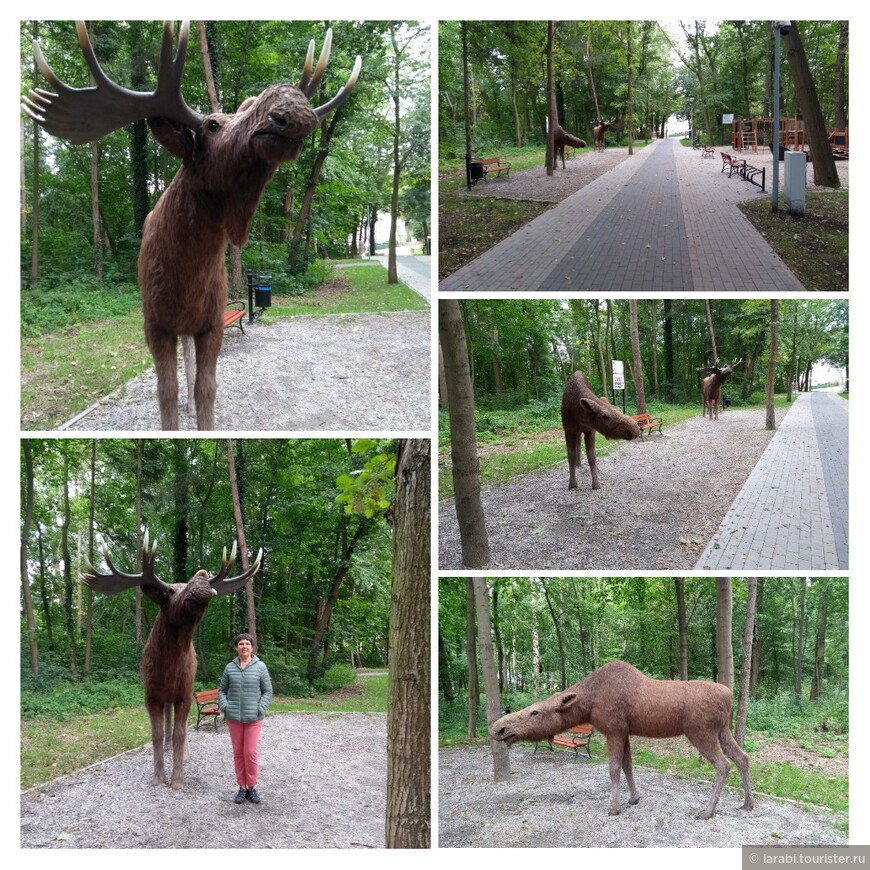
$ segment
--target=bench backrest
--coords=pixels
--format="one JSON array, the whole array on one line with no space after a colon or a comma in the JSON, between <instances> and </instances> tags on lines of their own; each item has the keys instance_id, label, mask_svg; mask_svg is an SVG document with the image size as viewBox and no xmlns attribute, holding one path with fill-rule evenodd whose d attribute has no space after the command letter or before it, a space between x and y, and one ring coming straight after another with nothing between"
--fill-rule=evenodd
<instances>
[{"instance_id":1,"label":"bench backrest","mask_svg":"<svg viewBox=\"0 0 870 870\"><path fill-rule=\"evenodd\" d=\"M589 724L584 724L580 725L574 726L568 729L568 732L580 735L586 736L590 736L593 731L593 727Z\"/></svg>"},{"instance_id":2,"label":"bench backrest","mask_svg":"<svg viewBox=\"0 0 870 870\"><path fill-rule=\"evenodd\" d=\"M195 692L195 699L198 705L211 702L216 702L218 698L218 689L214 689L212 690L204 690L199 692Z\"/></svg>"}]
</instances>

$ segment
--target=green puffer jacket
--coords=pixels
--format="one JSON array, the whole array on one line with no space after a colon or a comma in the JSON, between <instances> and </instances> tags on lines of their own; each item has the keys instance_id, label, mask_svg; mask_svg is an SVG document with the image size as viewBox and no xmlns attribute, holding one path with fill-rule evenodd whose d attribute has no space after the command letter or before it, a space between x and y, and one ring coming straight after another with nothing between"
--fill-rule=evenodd
<instances>
[{"instance_id":1,"label":"green puffer jacket","mask_svg":"<svg viewBox=\"0 0 870 870\"><path fill-rule=\"evenodd\" d=\"M219 689L218 706L229 720L246 723L263 719L273 693L271 681L267 666L254 654L250 663L245 669L240 668L238 656L227 665L221 679Z\"/></svg>"}]
</instances>

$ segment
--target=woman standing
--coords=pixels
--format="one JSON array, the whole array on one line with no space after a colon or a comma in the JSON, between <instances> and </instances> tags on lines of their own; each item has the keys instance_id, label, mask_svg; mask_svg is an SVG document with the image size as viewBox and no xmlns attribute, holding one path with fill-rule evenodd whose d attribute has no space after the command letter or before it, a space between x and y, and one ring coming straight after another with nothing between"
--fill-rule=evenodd
<instances>
[{"instance_id":1,"label":"woman standing","mask_svg":"<svg viewBox=\"0 0 870 870\"><path fill-rule=\"evenodd\" d=\"M258 744L263 725L266 710L272 698L272 686L267 667L253 652L253 636L244 632L234 640L238 656L226 666L220 682L218 704L226 719L232 742L236 776L239 788L234 800L236 804L242 804L246 798L254 804L260 803L261 799L256 790L258 770Z\"/></svg>"}]
</instances>

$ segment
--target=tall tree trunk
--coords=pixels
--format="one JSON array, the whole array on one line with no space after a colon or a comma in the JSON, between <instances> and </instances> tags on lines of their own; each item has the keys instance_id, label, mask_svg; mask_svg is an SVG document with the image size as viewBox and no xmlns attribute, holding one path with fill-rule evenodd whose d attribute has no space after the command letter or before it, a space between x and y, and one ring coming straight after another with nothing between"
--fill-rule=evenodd
<instances>
[{"instance_id":1,"label":"tall tree trunk","mask_svg":"<svg viewBox=\"0 0 870 870\"><path fill-rule=\"evenodd\" d=\"M734 678L732 632L732 578L716 578L716 599L717 603L716 620L717 682L727 686L733 691L734 685Z\"/></svg>"},{"instance_id":2,"label":"tall tree trunk","mask_svg":"<svg viewBox=\"0 0 870 870\"><path fill-rule=\"evenodd\" d=\"M778 332L779 300L773 297L770 301L770 347L766 386L766 431L772 431L776 430L775 407L774 403L775 395L775 381L778 346Z\"/></svg>"},{"instance_id":3,"label":"tall tree trunk","mask_svg":"<svg viewBox=\"0 0 870 870\"><path fill-rule=\"evenodd\" d=\"M652 358L653 386L656 401L661 399L658 371L657 307L657 300L649 300L648 303L650 315L651 327L651 337L650 342Z\"/></svg>"},{"instance_id":4,"label":"tall tree trunk","mask_svg":"<svg viewBox=\"0 0 870 870\"><path fill-rule=\"evenodd\" d=\"M595 299L594 302L596 342L603 395L609 402L610 390L610 378L606 363L604 342L602 342L602 328L600 320L600 309L599 300Z\"/></svg>"},{"instance_id":5,"label":"tall tree trunk","mask_svg":"<svg viewBox=\"0 0 870 870\"><path fill-rule=\"evenodd\" d=\"M751 666L750 685L750 696L756 699L758 698L758 690L761 660L761 653L762 645L758 622L758 615L762 612L764 600L764 577L758 578L757 589L756 616L754 631Z\"/></svg>"},{"instance_id":6,"label":"tall tree trunk","mask_svg":"<svg viewBox=\"0 0 870 870\"><path fill-rule=\"evenodd\" d=\"M554 140L555 128L558 123L558 117L556 99L554 65L555 37L556 21L548 21L547 51L546 56L547 80L548 113L549 121L547 133L546 164L546 176L553 176L556 160Z\"/></svg>"},{"instance_id":7,"label":"tall tree trunk","mask_svg":"<svg viewBox=\"0 0 870 870\"><path fill-rule=\"evenodd\" d=\"M63 512L61 524L61 557L63 561L65 625L69 668L73 677L78 678L78 670L76 646L74 604L75 593L72 574L72 561L69 545L69 529L71 521L71 516L69 496L69 458L64 448L63 463Z\"/></svg>"},{"instance_id":8,"label":"tall tree trunk","mask_svg":"<svg viewBox=\"0 0 870 870\"><path fill-rule=\"evenodd\" d=\"M586 52L587 68L587 77L595 109L595 119L597 123L603 120L601 114L594 79L592 59L592 28L593 24L590 20L587 24Z\"/></svg>"},{"instance_id":9,"label":"tall tree trunk","mask_svg":"<svg viewBox=\"0 0 870 870\"><path fill-rule=\"evenodd\" d=\"M845 69L846 56L848 48L849 21L839 21L840 29L834 79L834 100L835 128L842 131L848 127L848 119L845 107L845 82L846 78Z\"/></svg>"},{"instance_id":10,"label":"tall tree trunk","mask_svg":"<svg viewBox=\"0 0 870 870\"><path fill-rule=\"evenodd\" d=\"M664 314L664 328L663 343L665 378L665 400L669 403L675 403L675 394L674 390L675 382L673 327L673 300L664 298L663 302Z\"/></svg>"},{"instance_id":11,"label":"tall tree trunk","mask_svg":"<svg viewBox=\"0 0 870 870\"><path fill-rule=\"evenodd\" d=\"M37 534L39 561L39 589L41 601L41 608L46 629L49 650L52 650L54 646L53 633L53 626L51 612L52 597L48 591L46 579L47 570L46 568L42 529L41 523L37 522Z\"/></svg>"},{"instance_id":12,"label":"tall tree trunk","mask_svg":"<svg viewBox=\"0 0 870 870\"><path fill-rule=\"evenodd\" d=\"M639 338L637 299L629 300L631 324L630 328L631 334L632 358L632 371L635 388L637 411L638 415L647 413L645 401L645 392L643 378L643 370Z\"/></svg>"},{"instance_id":13,"label":"tall tree trunk","mask_svg":"<svg viewBox=\"0 0 870 870\"><path fill-rule=\"evenodd\" d=\"M92 142L90 149L91 208L92 226L92 240L94 251L94 263L95 275L98 281L103 281L103 237L100 216L99 183L99 164L100 156L99 142Z\"/></svg>"},{"instance_id":14,"label":"tall tree trunk","mask_svg":"<svg viewBox=\"0 0 870 870\"><path fill-rule=\"evenodd\" d=\"M806 622L806 578L798 578L792 581L796 585L797 600L796 604L797 612L794 619L793 632L793 686L794 696L797 701L802 701L803 660L805 640Z\"/></svg>"},{"instance_id":15,"label":"tall tree trunk","mask_svg":"<svg viewBox=\"0 0 870 870\"><path fill-rule=\"evenodd\" d=\"M40 223L39 214L40 146L40 125L33 123L32 200L31 241L31 259L30 280L32 284L39 280L39 227ZM35 59L33 65L33 83L34 87L40 86L40 76ZM38 22L34 21L32 34L34 41L38 39L39 33Z\"/></svg>"},{"instance_id":16,"label":"tall tree trunk","mask_svg":"<svg viewBox=\"0 0 870 870\"><path fill-rule=\"evenodd\" d=\"M462 544L463 564L469 568L482 568L489 560L489 547L480 493L480 484L474 412L474 399L464 327L458 299L442 299L439 304L439 336L444 355L445 370L448 392L448 409L451 433L451 455L456 509Z\"/></svg>"},{"instance_id":17,"label":"tall tree trunk","mask_svg":"<svg viewBox=\"0 0 870 870\"><path fill-rule=\"evenodd\" d=\"M719 359L716 338L712 317L710 301L709 299L705 299L705 307L709 333L713 356L713 365L718 367Z\"/></svg>"},{"instance_id":18,"label":"tall tree trunk","mask_svg":"<svg viewBox=\"0 0 870 870\"><path fill-rule=\"evenodd\" d=\"M481 667L483 671L487 712L487 722L490 726L500 715L500 699L493 646L488 597L485 578L477 576L472 579L475 595L478 629L478 639ZM507 745L503 742L490 739L489 743L492 752L495 782L506 782L510 776L510 764Z\"/></svg>"},{"instance_id":19,"label":"tall tree trunk","mask_svg":"<svg viewBox=\"0 0 870 870\"><path fill-rule=\"evenodd\" d=\"M626 22L627 70L626 99L627 125L628 147L628 154L633 156L634 128L633 81L633 28L631 20Z\"/></svg>"},{"instance_id":20,"label":"tall tree trunk","mask_svg":"<svg viewBox=\"0 0 870 870\"><path fill-rule=\"evenodd\" d=\"M830 592L830 586L827 580L821 580L822 587L820 592L816 628L815 654L812 680L809 698L810 702L822 698L825 667L825 656L827 611Z\"/></svg>"},{"instance_id":21,"label":"tall tree trunk","mask_svg":"<svg viewBox=\"0 0 870 870\"><path fill-rule=\"evenodd\" d=\"M477 662L477 648L474 587L472 578L466 576L465 580L466 600L466 654L468 665L468 739L475 739L477 735L477 722L480 699L480 693Z\"/></svg>"},{"instance_id":22,"label":"tall tree trunk","mask_svg":"<svg viewBox=\"0 0 870 870\"><path fill-rule=\"evenodd\" d=\"M492 588L493 590L491 598L491 617L496 656L499 688L500 692L504 692L506 687L507 673L505 650L503 645L500 627L499 609L498 605L499 601L499 579L494 579Z\"/></svg>"},{"instance_id":23,"label":"tall tree trunk","mask_svg":"<svg viewBox=\"0 0 870 870\"><path fill-rule=\"evenodd\" d=\"M96 468L96 439L92 439L91 444L90 483L88 525L88 556L90 564L95 564L95 543L94 539L95 525ZM93 591L89 586L86 593L85 649L84 660L84 676L91 676L91 658L93 615Z\"/></svg>"},{"instance_id":24,"label":"tall tree trunk","mask_svg":"<svg viewBox=\"0 0 870 870\"><path fill-rule=\"evenodd\" d=\"M22 447L25 463L25 502L21 536L20 553L20 575L24 608L26 618L30 656L31 673L35 681L39 675L39 658L34 609L31 595L27 553L33 513L34 497L34 482L31 440L27 439L22 439Z\"/></svg>"},{"instance_id":25,"label":"tall tree trunk","mask_svg":"<svg viewBox=\"0 0 870 870\"><path fill-rule=\"evenodd\" d=\"M396 493L393 505L393 556L390 619L390 668L387 721L387 787L385 843L388 848L429 848L431 839L430 820L430 766L419 761L430 757L430 521L431 517L430 460L431 442L427 439L402 439L397 444Z\"/></svg>"},{"instance_id":26,"label":"tall tree trunk","mask_svg":"<svg viewBox=\"0 0 870 870\"><path fill-rule=\"evenodd\" d=\"M554 608L545 579L542 577L538 578L544 593L546 603L552 619L557 641L557 647L559 652L560 672L561 681L560 687L563 692L568 686L567 673L567 666L564 642L561 629L561 621Z\"/></svg>"},{"instance_id":27,"label":"tall tree trunk","mask_svg":"<svg viewBox=\"0 0 870 870\"><path fill-rule=\"evenodd\" d=\"M680 670L680 679L684 681L688 681L688 655L687 622L685 605L684 582L684 578L676 577L674 579L677 604Z\"/></svg>"},{"instance_id":28,"label":"tall tree trunk","mask_svg":"<svg viewBox=\"0 0 870 870\"><path fill-rule=\"evenodd\" d=\"M792 21L789 32L783 39L786 49L790 72L795 91L795 98L802 112L805 122L811 151L815 184L826 187L839 188L840 182L832 152L827 140L827 131L817 95L815 84L804 50L797 21Z\"/></svg>"},{"instance_id":29,"label":"tall tree trunk","mask_svg":"<svg viewBox=\"0 0 870 870\"><path fill-rule=\"evenodd\" d=\"M242 573L248 570L249 566L248 547L247 547L243 516L243 508L232 440L228 438L226 444L229 480L231 491L238 546L242 564ZM253 580L245 585L247 608L247 630L254 638L254 649L256 652L258 639L257 632L255 601L253 586ZM240 441L240 451L242 446Z\"/></svg>"},{"instance_id":30,"label":"tall tree trunk","mask_svg":"<svg viewBox=\"0 0 870 870\"><path fill-rule=\"evenodd\" d=\"M400 48L395 27L390 27L390 37L394 60L393 73L394 77L390 87L393 104L393 170L391 204L391 221L389 239L388 266L388 284L394 284L398 283L396 252L399 202L399 193L401 170L400 150L401 126L400 106L401 70L401 60L404 49Z\"/></svg>"},{"instance_id":31,"label":"tall tree trunk","mask_svg":"<svg viewBox=\"0 0 870 870\"><path fill-rule=\"evenodd\" d=\"M143 541L142 493L143 489L143 439L136 439L136 495L135 520L136 552L141 560ZM144 638L142 622L142 594L141 587L136 586L135 591L134 620L135 641L137 650L141 651L144 644ZM138 569L142 570L141 561Z\"/></svg>"},{"instance_id":32,"label":"tall tree trunk","mask_svg":"<svg viewBox=\"0 0 870 870\"><path fill-rule=\"evenodd\" d=\"M738 700L737 721L735 737L738 744L743 748L745 735L752 664L752 651L755 628L755 617L757 593L757 577L750 577L747 581L747 597L746 614L743 643L743 659L741 671L741 686Z\"/></svg>"}]
</instances>

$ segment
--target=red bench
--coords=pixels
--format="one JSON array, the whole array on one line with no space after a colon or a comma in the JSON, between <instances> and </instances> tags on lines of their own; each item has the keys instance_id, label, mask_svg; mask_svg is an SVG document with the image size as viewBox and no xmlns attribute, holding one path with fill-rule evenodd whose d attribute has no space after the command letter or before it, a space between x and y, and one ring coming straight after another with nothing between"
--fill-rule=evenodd
<instances>
[{"instance_id":1,"label":"red bench","mask_svg":"<svg viewBox=\"0 0 870 870\"><path fill-rule=\"evenodd\" d=\"M242 322L245 314L245 303L240 300L229 301L226 312L224 314L224 329L236 326L244 333ZM238 307L230 307L232 306L240 306Z\"/></svg>"},{"instance_id":2,"label":"red bench","mask_svg":"<svg viewBox=\"0 0 870 870\"><path fill-rule=\"evenodd\" d=\"M641 430L641 439L643 436L644 432L651 431L657 428L660 434L663 434L662 429L662 418L654 418L649 414L642 414L640 415L635 415L632 417L638 424Z\"/></svg>"},{"instance_id":3,"label":"red bench","mask_svg":"<svg viewBox=\"0 0 870 870\"><path fill-rule=\"evenodd\" d=\"M217 732L218 724L218 718L222 715L217 703L219 691L217 688L212 690L206 690L194 693L194 698L197 708L197 720L195 728L198 731L201 723L211 718L214 729Z\"/></svg>"},{"instance_id":4,"label":"red bench","mask_svg":"<svg viewBox=\"0 0 870 870\"><path fill-rule=\"evenodd\" d=\"M547 741L550 751L555 751L555 745L573 749L576 759L580 750L584 750L587 758L591 758L590 744L593 734L593 727L588 723L571 727L565 732L555 735ZM534 753L538 750L539 743L535 743Z\"/></svg>"}]
</instances>

